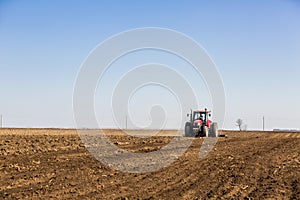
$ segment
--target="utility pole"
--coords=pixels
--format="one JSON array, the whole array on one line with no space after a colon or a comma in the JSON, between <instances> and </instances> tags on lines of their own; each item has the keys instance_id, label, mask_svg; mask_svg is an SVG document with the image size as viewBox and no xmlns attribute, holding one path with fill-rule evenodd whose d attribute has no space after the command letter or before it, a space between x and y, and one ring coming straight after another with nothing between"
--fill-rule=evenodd
<instances>
[{"instance_id":1,"label":"utility pole","mask_svg":"<svg viewBox=\"0 0 300 200\"><path fill-rule=\"evenodd\" d=\"M0 128L2 128L2 124L3 120L2 114L0 114Z\"/></svg>"},{"instance_id":2,"label":"utility pole","mask_svg":"<svg viewBox=\"0 0 300 200\"><path fill-rule=\"evenodd\" d=\"M126 125L126 131L127 129L127 113L126 115L126 119L125 117Z\"/></svg>"},{"instance_id":3,"label":"utility pole","mask_svg":"<svg viewBox=\"0 0 300 200\"><path fill-rule=\"evenodd\" d=\"M263 115L263 132L265 129L265 119Z\"/></svg>"}]
</instances>

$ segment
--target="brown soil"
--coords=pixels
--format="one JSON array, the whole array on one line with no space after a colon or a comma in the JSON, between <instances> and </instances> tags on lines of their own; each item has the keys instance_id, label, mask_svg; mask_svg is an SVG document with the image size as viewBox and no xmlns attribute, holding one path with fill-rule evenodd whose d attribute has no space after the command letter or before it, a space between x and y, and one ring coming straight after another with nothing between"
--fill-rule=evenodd
<instances>
[{"instance_id":1,"label":"brown soil","mask_svg":"<svg viewBox=\"0 0 300 200\"><path fill-rule=\"evenodd\" d=\"M247 132L238 132L228 131L223 133L229 134L227 138L220 138L217 144L207 157L201 159L197 156L204 138L196 138L186 153L171 165L158 171L149 173L126 173L112 169L98 161L86 150L75 130L41 129L0 129L0 199L48 198L63 199L192 199L267 199L300 199L300 133ZM119 130L105 130L109 137L116 145L133 152L147 152L159 149L171 140L173 136L160 136L163 135L171 135L172 131L165 131L156 136L149 138L139 138L121 135Z\"/></svg>"}]
</instances>

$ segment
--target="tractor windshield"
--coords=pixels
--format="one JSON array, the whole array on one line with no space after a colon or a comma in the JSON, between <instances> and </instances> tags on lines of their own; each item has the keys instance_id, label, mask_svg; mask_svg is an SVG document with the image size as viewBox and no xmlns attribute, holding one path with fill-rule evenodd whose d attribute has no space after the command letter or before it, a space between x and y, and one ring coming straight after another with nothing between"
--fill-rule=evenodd
<instances>
[{"instance_id":1,"label":"tractor windshield","mask_svg":"<svg viewBox=\"0 0 300 200\"><path fill-rule=\"evenodd\" d=\"M205 116L205 113L201 112L195 112L194 115L194 121L197 120L201 120L199 119L204 120Z\"/></svg>"}]
</instances>

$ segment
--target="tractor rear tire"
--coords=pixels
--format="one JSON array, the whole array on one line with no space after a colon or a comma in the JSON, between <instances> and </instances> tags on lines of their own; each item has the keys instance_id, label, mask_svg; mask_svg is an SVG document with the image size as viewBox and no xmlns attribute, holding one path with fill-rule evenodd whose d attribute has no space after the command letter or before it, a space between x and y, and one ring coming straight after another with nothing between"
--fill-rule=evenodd
<instances>
[{"instance_id":1,"label":"tractor rear tire","mask_svg":"<svg viewBox=\"0 0 300 200\"><path fill-rule=\"evenodd\" d=\"M218 137L218 124L215 122L211 124L209 132L209 137Z\"/></svg>"},{"instance_id":2,"label":"tractor rear tire","mask_svg":"<svg viewBox=\"0 0 300 200\"><path fill-rule=\"evenodd\" d=\"M195 137L195 134L193 132L193 128L191 123L190 122L186 122L185 127L185 137Z\"/></svg>"}]
</instances>

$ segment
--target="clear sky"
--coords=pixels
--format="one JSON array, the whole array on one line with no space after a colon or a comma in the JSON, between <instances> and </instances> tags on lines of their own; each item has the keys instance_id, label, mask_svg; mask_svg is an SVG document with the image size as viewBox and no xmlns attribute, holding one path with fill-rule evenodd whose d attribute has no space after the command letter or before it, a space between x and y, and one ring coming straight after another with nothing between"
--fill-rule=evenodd
<instances>
[{"instance_id":1,"label":"clear sky","mask_svg":"<svg viewBox=\"0 0 300 200\"><path fill-rule=\"evenodd\" d=\"M242 118L250 129L262 129L262 116L265 116L267 129L280 128L291 128L300 129L300 95L299 91L300 81L300 2L295 0L237 1L143 1L42 1L0 0L0 112L3 116L4 127L74 127L72 104L72 99L74 83L81 64L93 48L108 37L128 29L146 27L162 27L176 30L190 36L204 47L216 64L223 79L226 96L226 115L224 128L236 129L235 122L237 118ZM135 104L141 108L149 106L151 102L146 101L141 92L131 101L139 101ZM149 87L146 93L154 95L161 92L159 88ZM103 106L100 99L97 112L102 113ZM165 94L165 98L171 102L175 102L172 96ZM112 121L106 120L106 126L113 126ZM107 74L112 81L116 73ZM203 106L210 106L206 97ZM147 124L147 120L143 122L141 115L140 119L142 125ZM156 55L151 51L148 55ZM198 90L198 96L203 95ZM161 59L159 55L156 60Z\"/></svg>"}]
</instances>

